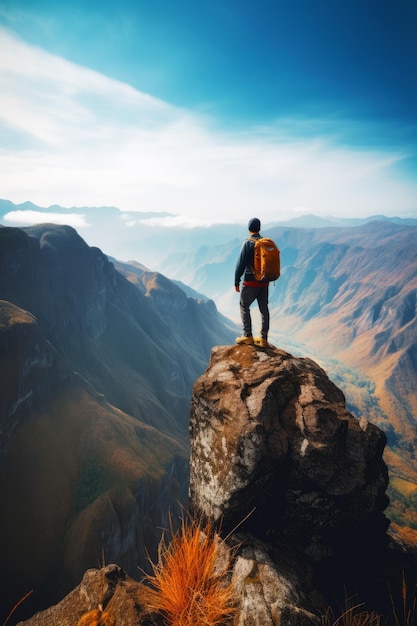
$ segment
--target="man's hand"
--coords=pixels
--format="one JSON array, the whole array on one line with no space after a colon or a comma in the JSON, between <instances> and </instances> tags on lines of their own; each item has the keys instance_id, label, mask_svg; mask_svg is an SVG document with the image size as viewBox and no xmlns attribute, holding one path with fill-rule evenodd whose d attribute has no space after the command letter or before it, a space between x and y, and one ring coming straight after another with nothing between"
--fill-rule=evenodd
<instances>
[{"instance_id":1,"label":"man's hand","mask_svg":"<svg viewBox=\"0 0 417 626\"><path fill-rule=\"evenodd\" d=\"M240 292L240 287L241 286L237 285L236 284L235 289L236 292Z\"/></svg>"}]
</instances>

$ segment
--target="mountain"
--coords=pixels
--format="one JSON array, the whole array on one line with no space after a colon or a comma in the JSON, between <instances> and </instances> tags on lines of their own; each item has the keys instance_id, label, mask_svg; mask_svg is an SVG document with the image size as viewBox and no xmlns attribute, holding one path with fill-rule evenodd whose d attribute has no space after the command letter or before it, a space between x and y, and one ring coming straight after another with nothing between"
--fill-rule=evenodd
<instances>
[{"instance_id":1,"label":"mountain","mask_svg":"<svg viewBox=\"0 0 417 626\"><path fill-rule=\"evenodd\" d=\"M89 247L72 227L45 224L21 229L0 227L0 500L3 506L0 527L0 550L3 567L8 573L2 595L8 601L5 612L30 589L35 589L27 610L52 604L80 581L85 570L101 562L118 561L132 576L139 577L139 567L147 568L147 552L155 555L162 528L167 528L170 510L176 517L187 498L188 452L188 413L193 382L205 369L213 345L232 343L237 329L218 312L213 301L192 298L164 276L137 266L118 268L97 248Z\"/></svg>"},{"instance_id":2,"label":"mountain","mask_svg":"<svg viewBox=\"0 0 417 626\"><path fill-rule=\"evenodd\" d=\"M303 228L324 228L337 226L344 227L361 226L371 222L379 221L383 221L395 224L417 226L417 219L411 218L388 217L383 215L376 215L359 218L349 218L329 216L323 217L319 217L312 214L306 214L298 217L279 222L278 224L268 225L268 228L278 225L283 226Z\"/></svg>"}]
</instances>

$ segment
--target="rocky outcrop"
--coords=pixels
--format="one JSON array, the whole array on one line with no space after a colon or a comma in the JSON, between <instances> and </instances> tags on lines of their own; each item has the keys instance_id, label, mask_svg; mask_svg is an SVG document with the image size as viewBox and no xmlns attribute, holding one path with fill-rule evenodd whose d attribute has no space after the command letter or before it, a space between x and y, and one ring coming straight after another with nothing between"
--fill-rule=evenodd
<instances>
[{"instance_id":1,"label":"rocky outcrop","mask_svg":"<svg viewBox=\"0 0 417 626\"><path fill-rule=\"evenodd\" d=\"M283 269L277 286L271 286L270 297L271 319L277 320L272 326L270 339L278 345L297 346L320 361L347 396L349 409L357 416L365 415L385 432L388 440L385 459L392 472L401 479L390 485L389 492L391 502L387 510L398 525L404 540L416 543L415 530L416 505L410 483L417 484L416 429L417 399L417 235L416 220L399 220L375 216L369 220L354 223L350 220L322 228L316 223L293 221L286 226L268 229L267 234L279 244ZM232 316L236 316L236 300L230 290L230 283L241 242L219 236L215 244L206 246L204 257L196 247L188 254L170 258L171 277L187 279L188 284L212 297L223 312Z\"/></svg>"},{"instance_id":2,"label":"rocky outcrop","mask_svg":"<svg viewBox=\"0 0 417 626\"><path fill-rule=\"evenodd\" d=\"M347 411L343 394L329 379L324 371L310 359L300 359L278 349L257 350L250 347L218 347L213 350L209 367L194 387L190 418L191 457L190 462L190 505L194 513L205 517L229 530L238 525L249 516L245 524L266 535L283 531L313 535L358 524L372 516L379 517L387 504L385 492L388 482L388 474L382 455L386 439L382 431L364 419L358 420Z\"/></svg>"},{"instance_id":3,"label":"rocky outcrop","mask_svg":"<svg viewBox=\"0 0 417 626\"><path fill-rule=\"evenodd\" d=\"M242 535L236 535L235 540L244 540L245 545L234 551L233 575L236 595L240 601L233 625L238 626L266 626L270 624L290 626L320 626L320 619L303 605L314 609L321 600L318 594L305 588L312 572L298 571L301 564L296 562L295 554L280 553L278 566L272 560L265 545L254 539L249 546L246 538ZM162 614L152 610L149 600L149 588L131 578L119 567L113 564L99 569L88 570L79 585L58 604L36 614L28 620L18 622L18 626L88 626L92 624L120 626L163 626L167 623ZM223 545L218 564L222 571L226 562L230 562L231 554ZM203 622L196 621L195 626L203 626Z\"/></svg>"},{"instance_id":4,"label":"rocky outcrop","mask_svg":"<svg viewBox=\"0 0 417 626\"><path fill-rule=\"evenodd\" d=\"M129 626L136 626L141 623L150 626L163 626L162 617L152 612L146 608L146 588L134 581L119 567L115 565L110 565L100 569L91 569L86 572L80 584L59 604L35 615L31 619L19 623L34 626L76 626L81 623L87 626L95 624L107 624Z\"/></svg>"},{"instance_id":5,"label":"rocky outcrop","mask_svg":"<svg viewBox=\"0 0 417 626\"><path fill-rule=\"evenodd\" d=\"M328 606L314 583L314 567L304 559L299 549L285 541L278 541L274 547L245 533L237 533L227 540L232 548L228 556L230 560L230 578L234 586L234 594L237 611L234 626L278 626L282 624L286 626L319 626Z\"/></svg>"},{"instance_id":6,"label":"rocky outcrop","mask_svg":"<svg viewBox=\"0 0 417 626\"><path fill-rule=\"evenodd\" d=\"M365 579L386 548L386 531L388 524L383 512L387 504L385 492L388 482L387 469L382 457L386 435L364 418L358 420L347 411L343 394L329 379L324 371L310 359L297 358L279 349L257 349L252 346L214 347L208 369L195 384L190 411L190 466L189 507L194 516L213 523L239 545L232 569L241 617L238 624L308 624L326 610L328 584L340 585L339 591L354 580L355 591L365 592L360 578ZM232 535L237 528L240 535Z\"/></svg>"}]
</instances>

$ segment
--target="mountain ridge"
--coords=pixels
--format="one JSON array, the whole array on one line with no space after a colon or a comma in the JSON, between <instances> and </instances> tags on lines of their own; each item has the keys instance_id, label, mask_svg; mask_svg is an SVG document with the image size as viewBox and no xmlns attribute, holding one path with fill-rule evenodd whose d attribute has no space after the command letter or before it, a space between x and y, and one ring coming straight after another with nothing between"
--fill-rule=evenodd
<instances>
[{"instance_id":1,"label":"mountain ridge","mask_svg":"<svg viewBox=\"0 0 417 626\"><path fill-rule=\"evenodd\" d=\"M3 591L13 606L29 589L36 589L25 610L29 611L55 602L78 583L86 569L96 565L103 557L121 562L126 570L137 578L139 567L148 568L148 553L156 554L162 528L169 526L169 511L176 516L187 499L188 447L188 410L193 382L206 366L214 336L217 342L230 343L236 334L232 324L219 315L213 301L195 301L167 279L156 273L143 273L136 285L123 276L98 248L89 247L72 227L47 224L23 229L0 227L0 460L0 501L8 503L0 520L0 551L8 576Z\"/></svg>"},{"instance_id":2,"label":"mountain ridge","mask_svg":"<svg viewBox=\"0 0 417 626\"><path fill-rule=\"evenodd\" d=\"M114 207L76 207L66 208L55 205L44 208L30 202L15 204L8 200L0 199L0 223L12 226L25 226L33 223L34 216L28 212L27 221L22 223L25 211L34 211L41 214L75 215L78 219L77 228L90 246L97 246L113 257L125 262L130 258L138 261L153 269L166 273L169 256L182 249L184 253L192 253L202 246L210 246L236 243L246 235L246 223L230 223L206 225L181 226L181 220L175 221L179 216L164 211L150 213L142 210L127 212ZM342 218L331 216L320 217L308 214L284 220L277 219L271 222L263 222L263 230L269 230L278 226L311 228L336 226L341 227L359 226L377 219L395 223L417 225L417 219L380 216L373 216L361 218ZM14 211L20 211L19 221L7 221L7 216ZM38 216L38 221L45 221Z\"/></svg>"}]
</instances>

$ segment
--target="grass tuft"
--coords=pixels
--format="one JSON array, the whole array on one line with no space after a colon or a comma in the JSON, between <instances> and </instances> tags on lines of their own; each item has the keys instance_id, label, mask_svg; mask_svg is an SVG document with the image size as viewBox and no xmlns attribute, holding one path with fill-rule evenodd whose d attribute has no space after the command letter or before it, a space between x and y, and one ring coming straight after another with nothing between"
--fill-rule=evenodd
<instances>
[{"instance_id":1,"label":"grass tuft","mask_svg":"<svg viewBox=\"0 0 417 626\"><path fill-rule=\"evenodd\" d=\"M338 617L336 617L332 609L329 608L326 614L321 619L322 626L381 626L382 623L380 614L375 611L369 611L365 609L364 603L358 603L354 604L354 597L348 597L345 589L345 605L342 611Z\"/></svg>"},{"instance_id":2,"label":"grass tuft","mask_svg":"<svg viewBox=\"0 0 417 626\"><path fill-rule=\"evenodd\" d=\"M3 623L3 626L6 626L9 621L18 608L33 592L33 590L31 590L22 597L13 607L6 619Z\"/></svg>"},{"instance_id":3,"label":"grass tuft","mask_svg":"<svg viewBox=\"0 0 417 626\"><path fill-rule=\"evenodd\" d=\"M396 604L394 601L391 589L390 590L390 596L392 607L394 622L395 626L414 626L417 622L417 585L415 585L411 591L408 587L405 575L403 571L402 578L401 592L400 594L401 598L400 602ZM397 607L400 605L401 609Z\"/></svg>"},{"instance_id":4,"label":"grass tuft","mask_svg":"<svg viewBox=\"0 0 417 626\"><path fill-rule=\"evenodd\" d=\"M350 606L344 610L342 614L338 617L336 619L331 611L322 617L322 626L381 626L381 616L377 613L375 611L369 612L363 608L363 604L357 604L359 605Z\"/></svg>"},{"instance_id":5,"label":"grass tuft","mask_svg":"<svg viewBox=\"0 0 417 626\"><path fill-rule=\"evenodd\" d=\"M226 577L229 561L224 566L219 568L218 559L222 542L209 523L202 527L197 521L183 520L180 529L172 535L171 541L167 544L163 538L160 545L158 563L152 563L153 574L146 575L145 580L152 586L149 603L151 608L162 613L168 626L195 626L200 623L209 626L224 625L231 622L235 613L233 602L233 584L226 581Z\"/></svg>"},{"instance_id":6,"label":"grass tuft","mask_svg":"<svg viewBox=\"0 0 417 626\"><path fill-rule=\"evenodd\" d=\"M101 609L97 608L83 615L78 621L77 626L115 626L115 618L105 611L101 611Z\"/></svg>"}]
</instances>

